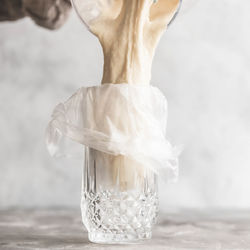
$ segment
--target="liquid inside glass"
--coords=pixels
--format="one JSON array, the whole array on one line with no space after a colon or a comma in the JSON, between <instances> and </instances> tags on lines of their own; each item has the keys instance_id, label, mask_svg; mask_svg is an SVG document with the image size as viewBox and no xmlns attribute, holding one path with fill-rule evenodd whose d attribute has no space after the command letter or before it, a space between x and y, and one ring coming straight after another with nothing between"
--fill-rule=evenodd
<instances>
[{"instance_id":1,"label":"liquid inside glass","mask_svg":"<svg viewBox=\"0 0 250 250\"><path fill-rule=\"evenodd\" d=\"M124 243L135 242L146 239L150 239L152 235L152 227L155 223L157 218L158 210L157 176L151 170L144 168L137 163L123 156L114 156L89 148L85 148L85 164L83 170L82 197L81 203L82 217L83 222L87 229L90 241L98 243Z\"/></svg>"}]
</instances>

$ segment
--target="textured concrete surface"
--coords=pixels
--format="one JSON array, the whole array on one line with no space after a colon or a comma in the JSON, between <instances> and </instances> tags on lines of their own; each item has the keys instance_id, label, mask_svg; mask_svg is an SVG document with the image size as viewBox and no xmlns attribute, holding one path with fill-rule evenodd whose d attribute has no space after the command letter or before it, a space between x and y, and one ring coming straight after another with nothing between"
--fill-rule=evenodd
<instances>
[{"instance_id":1,"label":"textured concrete surface","mask_svg":"<svg viewBox=\"0 0 250 250\"><path fill-rule=\"evenodd\" d=\"M135 249L174 250L197 250L201 249L214 250L250 250L250 216L248 211L220 211L214 212L182 211L161 215L158 224L155 228L152 240L133 245L101 245L88 242L86 231L82 225L79 210L68 210L58 209L56 210L18 210L0 211L0 249L7 250L11 250L24 249L22 250L34 249L38 250L43 249L99 249L127 249L131 250Z\"/></svg>"},{"instance_id":2,"label":"textured concrete surface","mask_svg":"<svg viewBox=\"0 0 250 250\"><path fill-rule=\"evenodd\" d=\"M249 30L250 16L250 0L197 0L192 8L184 14L180 13L160 42L153 64L152 83L160 88L166 95L169 102L168 137L173 144L184 144L184 150L180 160L180 181L176 184L161 185L161 209L165 211L171 206L208 208L213 207L234 207L241 208L250 207L249 195L250 191L250 101L250 34ZM77 88L100 83L102 71L102 51L97 39L89 33L72 12L70 20L60 30L52 32L35 26L33 22L27 19L12 23L0 23L0 160L1 164L0 183L0 207L17 206L27 207L32 206L79 206L82 162L52 159L47 153L44 142L44 131L53 108L59 102L69 97Z\"/></svg>"}]
</instances>

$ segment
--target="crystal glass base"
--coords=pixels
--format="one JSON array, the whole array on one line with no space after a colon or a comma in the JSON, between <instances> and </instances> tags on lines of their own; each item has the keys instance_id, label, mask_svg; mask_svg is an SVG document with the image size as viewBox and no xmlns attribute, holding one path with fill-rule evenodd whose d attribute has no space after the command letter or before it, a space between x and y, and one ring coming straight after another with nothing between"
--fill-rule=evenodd
<instances>
[{"instance_id":1,"label":"crystal glass base","mask_svg":"<svg viewBox=\"0 0 250 250\"><path fill-rule=\"evenodd\" d=\"M131 243L146 239L150 239L152 234L151 232L152 226L155 222L158 210L158 197L156 193L147 192L138 194L136 191L118 192L105 191L92 194L87 192L83 193L81 208L82 208L82 216L84 224L87 226L89 233L89 241L97 243Z\"/></svg>"},{"instance_id":2,"label":"crystal glass base","mask_svg":"<svg viewBox=\"0 0 250 250\"><path fill-rule=\"evenodd\" d=\"M138 243L141 241L148 240L146 239L151 239L152 235L152 232L150 231L139 234L124 234L106 233L102 233L98 232L92 233L88 233L88 237L90 241L94 243L105 244L129 244Z\"/></svg>"},{"instance_id":3,"label":"crystal glass base","mask_svg":"<svg viewBox=\"0 0 250 250\"><path fill-rule=\"evenodd\" d=\"M124 157L111 156L101 152L92 149L88 149L85 160L86 160L83 172L83 183L81 204L82 220L89 234L89 241L96 243L118 244L129 243L136 243L142 240L150 239L152 234L152 228L156 221L158 213L158 203L157 180L155 174L149 170L139 166L136 163L129 161Z\"/></svg>"}]
</instances>

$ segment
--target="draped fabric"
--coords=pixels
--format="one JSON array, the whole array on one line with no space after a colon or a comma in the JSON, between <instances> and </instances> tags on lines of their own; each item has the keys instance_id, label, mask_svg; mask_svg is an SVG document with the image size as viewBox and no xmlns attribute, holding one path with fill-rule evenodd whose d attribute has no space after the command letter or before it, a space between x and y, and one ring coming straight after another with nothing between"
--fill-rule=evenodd
<instances>
[{"instance_id":1,"label":"draped fabric","mask_svg":"<svg viewBox=\"0 0 250 250\"><path fill-rule=\"evenodd\" d=\"M69 144L64 141L70 140L95 149L113 155L124 155L142 164L143 166L148 167L166 179L176 179L178 172L178 159L179 149L174 147L166 140L167 110L167 101L161 91L155 87L148 85L116 84L105 84L98 86L81 88L65 102L61 103L56 106L52 115L52 119L49 124L46 133L47 146L51 155L56 156L63 155L67 156L67 153L72 151Z\"/></svg>"}]
</instances>

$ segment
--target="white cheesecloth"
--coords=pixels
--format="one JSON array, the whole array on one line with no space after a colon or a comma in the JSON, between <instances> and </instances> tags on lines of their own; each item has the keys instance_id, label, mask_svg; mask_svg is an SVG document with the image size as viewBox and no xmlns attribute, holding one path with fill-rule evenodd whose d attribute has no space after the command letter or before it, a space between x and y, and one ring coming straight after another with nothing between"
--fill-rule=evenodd
<instances>
[{"instance_id":1,"label":"white cheesecloth","mask_svg":"<svg viewBox=\"0 0 250 250\"><path fill-rule=\"evenodd\" d=\"M165 97L159 89L150 85L120 84L103 84L99 86L81 88L65 102L57 105L53 111L52 118L46 130L46 141L49 152L53 156L57 156L62 155L62 149L66 145L65 140L70 139L81 144L112 155L124 155L151 169L166 180L175 180L178 175L178 155L180 150L173 146L166 140L167 112L167 101ZM67 147L63 154L67 156Z\"/></svg>"}]
</instances>

